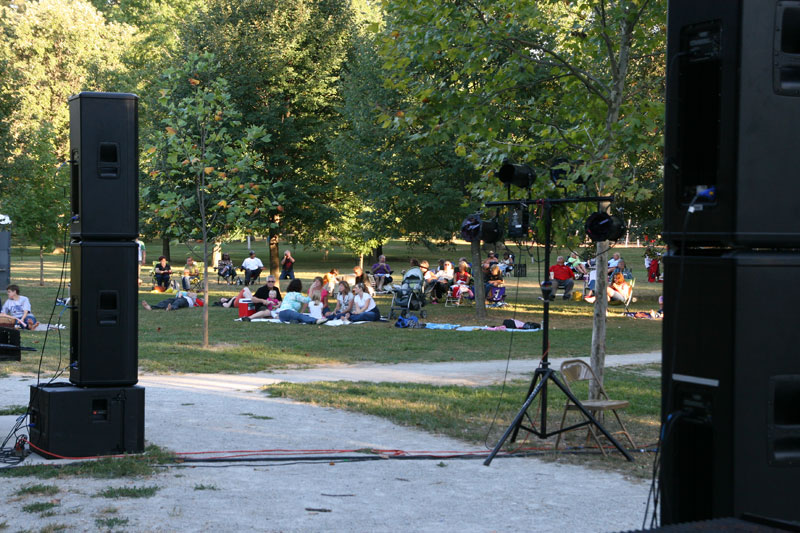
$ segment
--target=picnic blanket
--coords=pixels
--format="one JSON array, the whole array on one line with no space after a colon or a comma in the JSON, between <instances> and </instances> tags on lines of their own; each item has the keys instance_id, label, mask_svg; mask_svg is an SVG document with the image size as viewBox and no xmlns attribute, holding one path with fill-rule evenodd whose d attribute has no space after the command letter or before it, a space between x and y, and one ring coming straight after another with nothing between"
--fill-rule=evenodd
<instances>
[{"instance_id":1,"label":"picnic blanket","mask_svg":"<svg viewBox=\"0 0 800 533\"><path fill-rule=\"evenodd\" d=\"M629 312L625 313L625 316L636 319L644 319L659 320L663 318L662 314L655 311L648 312L640 311L638 312Z\"/></svg>"}]
</instances>

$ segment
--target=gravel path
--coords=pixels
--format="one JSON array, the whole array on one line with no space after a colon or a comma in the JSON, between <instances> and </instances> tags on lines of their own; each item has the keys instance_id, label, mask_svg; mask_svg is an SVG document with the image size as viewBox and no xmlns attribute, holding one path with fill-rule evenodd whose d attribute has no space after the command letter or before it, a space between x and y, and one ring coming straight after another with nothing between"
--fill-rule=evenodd
<instances>
[{"instance_id":1,"label":"gravel path","mask_svg":"<svg viewBox=\"0 0 800 533\"><path fill-rule=\"evenodd\" d=\"M549 531L587 532L631 530L641 526L648 490L647 482L627 480L617 474L572 465L548 463L534 458L498 458L487 468L478 460L379 461L346 463L264 464L206 467L171 467L148 479L101 480L74 478L51 480L3 478L6 496L0 506L0 521L10 531L37 529L58 523L67 526L66 531L106 531L109 519L119 518L115 531L297 531L434 532ZM482 384L504 375L505 361L494 362L387 365L352 365L237 376L213 375L142 376L140 384L146 387L146 441L178 452L218 450L402 449L408 451L483 450L449 438L398 426L379 418L266 397L256 389L274 381L310 381L326 379ZM0 380L0 406L25 404L31 380L14 376ZM157 486L157 495L146 499L108 499L94 496L104 488ZM34 484L58 485L60 492L54 496L7 496ZM660 360L656 353L609 357L609 364L638 364ZM23 511L24 505L42 501L58 502L50 517ZM529 376L538 361L511 361L511 376ZM4 436L15 420L12 416L0 417L0 433ZM33 454L26 463L46 462ZM592 510L589 517L579 509Z\"/></svg>"}]
</instances>

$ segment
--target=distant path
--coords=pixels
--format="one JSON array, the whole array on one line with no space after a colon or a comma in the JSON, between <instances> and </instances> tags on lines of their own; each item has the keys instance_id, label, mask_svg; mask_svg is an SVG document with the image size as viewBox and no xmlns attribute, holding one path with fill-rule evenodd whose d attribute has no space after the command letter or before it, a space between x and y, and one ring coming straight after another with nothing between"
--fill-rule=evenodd
<instances>
[{"instance_id":1,"label":"distant path","mask_svg":"<svg viewBox=\"0 0 800 533\"><path fill-rule=\"evenodd\" d=\"M350 365L321 365L306 369L283 370L248 374L140 374L139 384L145 386L151 385L179 389L198 389L214 391L247 391L282 382L303 383L318 381L351 381L427 383L441 385L461 385L476 386L502 382L508 365L508 379L529 378L539 364L539 359L522 360L501 360L458 362L383 364L369 363ZM606 367L657 363L661 361L661 352L644 353L606 356ZM558 369L562 361L569 358L551 359L551 367ZM582 357L583 361L589 361L589 357Z\"/></svg>"}]
</instances>

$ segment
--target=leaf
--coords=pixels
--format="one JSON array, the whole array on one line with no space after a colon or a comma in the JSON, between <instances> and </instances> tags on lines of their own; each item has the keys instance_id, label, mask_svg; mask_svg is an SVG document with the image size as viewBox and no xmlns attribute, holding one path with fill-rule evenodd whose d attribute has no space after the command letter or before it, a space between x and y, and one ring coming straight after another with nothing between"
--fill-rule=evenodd
<instances>
[{"instance_id":1,"label":"leaf","mask_svg":"<svg viewBox=\"0 0 800 533\"><path fill-rule=\"evenodd\" d=\"M165 129L168 134L171 135L176 135L178 131L168 125Z\"/></svg>"},{"instance_id":2,"label":"leaf","mask_svg":"<svg viewBox=\"0 0 800 533\"><path fill-rule=\"evenodd\" d=\"M204 170L205 174L207 175L211 174L214 170L214 167L205 167Z\"/></svg>"}]
</instances>

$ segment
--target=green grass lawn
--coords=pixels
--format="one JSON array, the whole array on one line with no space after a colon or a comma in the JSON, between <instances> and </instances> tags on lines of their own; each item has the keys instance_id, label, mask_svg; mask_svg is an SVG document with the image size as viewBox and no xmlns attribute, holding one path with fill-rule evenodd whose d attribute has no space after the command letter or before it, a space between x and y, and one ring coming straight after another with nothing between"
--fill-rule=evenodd
<instances>
[{"instance_id":1,"label":"green grass lawn","mask_svg":"<svg viewBox=\"0 0 800 533\"><path fill-rule=\"evenodd\" d=\"M440 361L460 361L541 357L542 333L460 332L395 328L392 323L375 323L345 327L286 325L235 322L236 310L210 307L210 348L202 349L202 315L199 309L149 312L139 309L139 367L143 372L185 372L238 373L329 363ZM417 384L347 383L282 384L267 388L270 394L381 416L400 423L472 442L495 443L524 400L529 382L515 381L504 385L485 387L443 387ZM527 258L528 277L506 279L508 308L488 309L488 319L477 321L473 307L427 306L428 316L424 321L470 325L500 325L505 318L541 322L543 308L538 287L539 268ZM639 447L657 441L660 391L658 378L637 370L607 369L605 385L609 393L632 401L624 418ZM12 248L12 282L20 285L41 322L57 322L62 308L53 306L61 272L62 255L45 255L45 285L40 288L38 254L33 248ZM557 300L551 307L550 357L585 356L590 352L593 307L583 302ZM622 316L622 308L612 308L607 323L606 353L619 354L660 350L661 322L648 320L633 320ZM295 273L306 283L334 267L348 275L359 259L337 248L324 252L291 246L297 261ZM22 332L23 345L40 349L46 344L42 365L43 378L69 363L69 313L60 317L67 329L45 333ZM394 241L383 248L397 280L412 256L436 264L439 258L455 259L469 255L467 245L431 250ZM638 278L632 310L655 309L662 285L647 283L642 260L643 248L618 249ZM563 460L601 465L639 476L649 475L649 459L640 455L634 465L629 465L617 456L602 462L595 456L561 456ZM38 372L40 353L23 351L23 362L0 363L0 374ZM210 276L211 300L235 294L239 289L217 283L215 274ZM564 398L554 392L548 419L550 429L558 425ZM247 253L247 243L233 243L224 247L238 265ZM147 272L138 298L155 303L166 296L149 290ZM181 265L191 250L183 245L172 245L172 265ZM155 260L160 253L160 243L148 243L148 259ZM585 432L580 430L570 436L571 446L582 446ZM391 297L377 296L378 305L387 315ZM265 263L268 256L263 241L253 247ZM525 446L542 446L534 437ZM576 289L582 290L582 282L576 282Z\"/></svg>"},{"instance_id":2,"label":"green grass lawn","mask_svg":"<svg viewBox=\"0 0 800 533\"><path fill-rule=\"evenodd\" d=\"M396 328L390 323L375 323L348 327L296 326L235 322L236 310L210 307L210 348L202 349L202 312L198 309L184 309L173 312L139 310L139 361L141 370L147 372L252 372L290 366L329 363L436 361L502 359L510 354L514 358L539 357L542 350L540 333L513 336L495 332L454 332L431 330L408 330ZM426 321L467 325L500 325L505 318L541 322L543 305L539 297L536 267L528 262L528 277L507 279L508 307L488 310L488 319L477 321L473 307L446 307L441 304L427 306L428 316ZM56 322L63 307L55 308L56 315L50 318L64 256L52 254L45 255L45 287L38 286L38 253L30 248L12 248L12 279L31 300L35 314L43 321ZM580 356L589 354L592 330L592 307L587 303L557 300L551 307L551 357ZM620 308L612 308L608 321L606 353L632 353L660 349L661 326L659 321L632 320L622 316ZM329 251L326 260L322 251L292 248L297 259L296 274L307 284L315 276L337 267L341 273L351 272L358 259L338 249ZM396 273L407 266L410 256L436 263L440 257L455 259L469 254L466 245L432 251L421 247L411 248L400 242L393 242L383 249ZM59 332L51 331L47 337L43 371L51 372L68 361L69 327ZM656 307L661 285L641 282L637 285L634 309L647 310ZM39 353L24 352L22 363L0 363L0 372L34 372L38 369ZM211 275L210 299L233 295L238 289L221 284ZM39 349L45 342L45 334L23 332L23 344ZM247 253L246 243L235 243L224 247L238 263ZM172 245L173 264L181 264L190 250L185 245ZM642 248L622 249L631 265L641 265ZM166 297L142 285L139 298L154 303ZM377 301L384 314L388 314L391 296L378 296ZM160 243L148 243L149 259L160 254ZM266 261L266 246L262 242L255 248ZM634 270L640 280L645 279L643 266ZM68 325L68 312L60 320Z\"/></svg>"}]
</instances>

